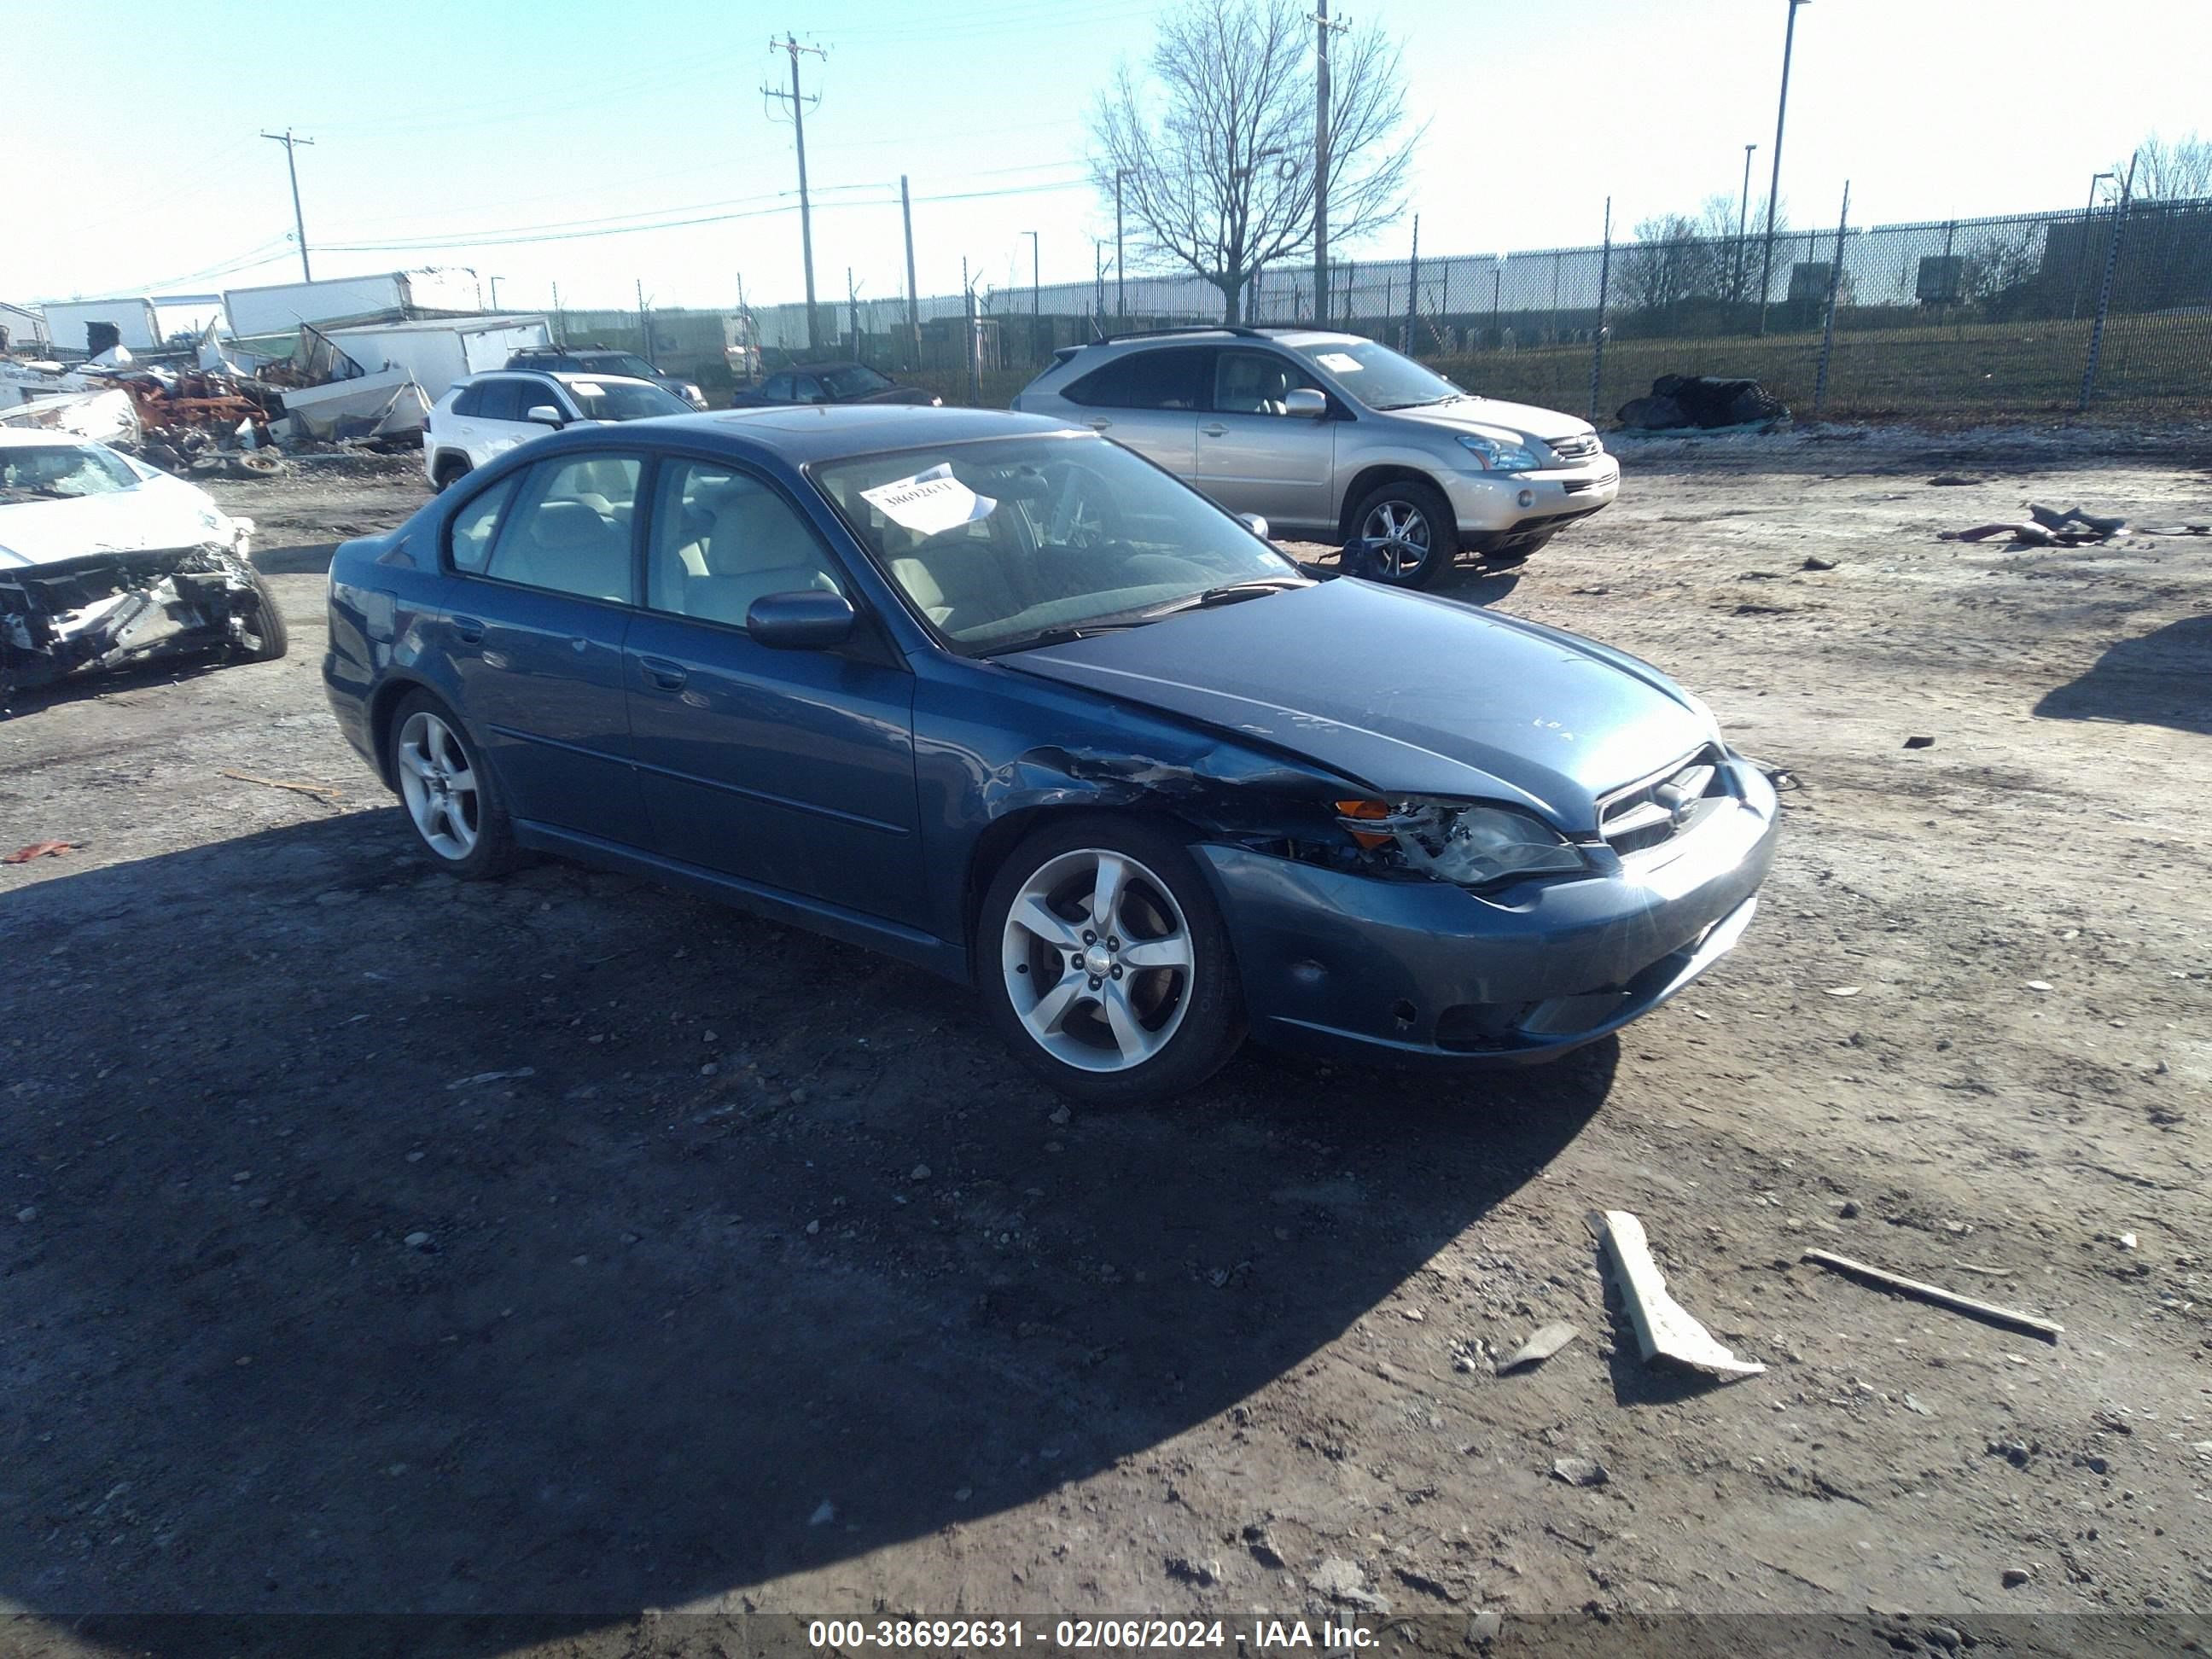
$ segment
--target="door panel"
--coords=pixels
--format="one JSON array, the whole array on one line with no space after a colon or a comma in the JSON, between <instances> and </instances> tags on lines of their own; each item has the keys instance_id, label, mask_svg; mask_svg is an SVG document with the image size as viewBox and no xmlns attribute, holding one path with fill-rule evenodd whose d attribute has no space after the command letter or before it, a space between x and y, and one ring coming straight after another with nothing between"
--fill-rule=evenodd
<instances>
[{"instance_id":1,"label":"door panel","mask_svg":"<svg viewBox=\"0 0 2212 1659\"><path fill-rule=\"evenodd\" d=\"M836 560L790 503L764 481L718 462L665 461L654 499L647 555L647 607L630 623L623 666L635 756L657 851L674 859L891 921L927 925L912 750L912 677L903 667L873 659L867 650L785 651L758 646L742 628L750 601L771 592L850 587Z\"/></svg>"},{"instance_id":2,"label":"door panel","mask_svg":"<svg viewBox=\"0 0 2212 1659\"><path fill-rule=\"evenodd\" d=\"M632 762L622 672L624 640L633 616L630 527L581 499L583 484L625 479L633 496L641 465L637 458L597 455L545 462L526 473L493 533L486 578L460 583L440 631L461 691L463 717L485 750L516 817L633 846L646 842L646 818ZM465 571L469 551L457 537L448 560Z\"/></svg>"},{"instance_id":3,"label":"door panel","mask_svg":"<svg viewBox=\"0 0 2212 1659\"><path fill-rule=\"evenodd\" d=\"M1079 418L1103 434L1129 447L1186 481L1194 480L1197 466L1198 413L1212 353L1206 347L1147 348L1112 360L1069 389L1070 400L1083 405Z\"/></svg>"},{"instance_id":4,"label":"door panel","mask_svg":"<svg viewBox=\"0 0 2212 1659\"><path fill-rule=\"evenodd\" d=\"M1314 528L1329 525L1336 422L1282 414L1287 391L1319 384L1287 360L1268 352L1224 348L1216 354L1210 410L1196 418L1197 483L1206 493L1233 512L1259 514L1274 523Z\"/></svg>"}]
</instances>

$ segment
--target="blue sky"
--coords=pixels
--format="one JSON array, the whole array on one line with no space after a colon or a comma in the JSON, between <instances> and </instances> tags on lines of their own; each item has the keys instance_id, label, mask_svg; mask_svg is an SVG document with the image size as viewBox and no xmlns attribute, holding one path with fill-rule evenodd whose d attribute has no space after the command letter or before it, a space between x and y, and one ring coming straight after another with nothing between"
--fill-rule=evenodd
<instances>
[{"instance_id":1,"label":"blue sky","mask_svg":"<svg viewBox=\"0 0 2212 1659\"><path fill-rule=\"evenodd\" d=\"M0 296L20 301L245 286L297 275L282 148L257 136L290 126L317 141L298 153L309 241L318 276L458 264L499 278L503 305L532 307L629 306L637 278L657 305L725 305L794 300L803 292L791 132L758 90L789 73L767 40L788 29L830 52L802 66L821 103L807 119L818 292L842 299L848 265L864 299L903 291L897 179L911 176L921 291L957 292L963 254L986 284L1027 283L1035 229L1046 281L1088 279L1112 213L1083 185L1084 112L1121 58L1140 58L1169 0L447 0L273 5L165 0L82 0L0 9L0 59L76 66L49 76L9 70ZM1382 22L1406 43L1406 111L1428 125L1413 191L1426 253L1595 242L1608 192L1620 225L1737 190L1745 143L1757 142L1755 195L1772 144L1784 0L1589 0L1545 9L1518 0L1334 0L1338 15ZM1804 222L1826 222L1848 175L1856 224L2080 205L2092 174L2150 131L2211 127L2212 6L2181 0L1814 0L1800 13L1782 196ZM713 221L634 234L537 240L544 228L626 216ZM1347 254L1402 253L1404 224ZM132 42L109 76L103 48Z\"/></svg>"}]
</instances>

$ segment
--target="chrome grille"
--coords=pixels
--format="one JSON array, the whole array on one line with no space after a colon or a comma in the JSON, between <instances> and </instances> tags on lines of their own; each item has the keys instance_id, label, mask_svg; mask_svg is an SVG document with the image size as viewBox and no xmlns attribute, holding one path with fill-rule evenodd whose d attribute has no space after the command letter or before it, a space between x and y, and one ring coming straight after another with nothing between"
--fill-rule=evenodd
<instances>
[{"instance_id":1,"label":"chrome grille","mask_svg":"<svg viewBox=\"0 0 2212 1659\"><path fill-rule=\"evenodd\" d=\"M1602 448L1601 440L1594 433L1544 440L1547 446L1563 460L1581 460L1600 453Z\"/></svg>"},{"instance_id":2,"label":"chrome grille","mask_svg":"<svg viewBox=\"0 0 2212 1659\"><path fill-rule=\"evenodd\" d=\"M1623 859L1655 849L1692 830L1729 799L1717 750L1710 744L1662 771L1603 799L1600 804L1600 834Z\"/></svg>"}]
</instances>

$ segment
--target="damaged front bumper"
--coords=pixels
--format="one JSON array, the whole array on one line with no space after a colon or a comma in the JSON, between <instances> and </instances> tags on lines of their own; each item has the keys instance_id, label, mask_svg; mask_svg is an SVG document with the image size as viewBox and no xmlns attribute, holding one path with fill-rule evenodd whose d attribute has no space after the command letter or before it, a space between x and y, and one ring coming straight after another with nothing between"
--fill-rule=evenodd
<instances>
[{"instance_id":1,"label":"damaged front bumper","mask_svg":"<svg viewBox=\"0 0 2212 1659\"><path fill-rule=\"evenodd\" d=\"M1642 862L1583 878L1529 882L1483 894L1432 880L1387 880L1218 842L1194 848L1215 888L1234 940L1247 1013L1255 1036L1292 1047L1455 1066L1529 1062L1553 1057L1617 1030L1674 995L1735 945L1756 910L1756 891L1771 863L1779 812L1772 789L1754 767L1730 757L1733 807L1701 825L1665 863Z\"/></svg>"},{"instance_id":2,"label":"damaged front bumper","mask_svg":"<svg viewBox=\"0 0 2212 1659\"><path fill-rule=\"evenodd\" d=\"M178 549L101 553L0 571L0 708L20 690L44 685L76 673L99 672L169 656L196 654L242 642L261 602L241 533L232 544L216 543Z\"/></svg>"}]
</instances>

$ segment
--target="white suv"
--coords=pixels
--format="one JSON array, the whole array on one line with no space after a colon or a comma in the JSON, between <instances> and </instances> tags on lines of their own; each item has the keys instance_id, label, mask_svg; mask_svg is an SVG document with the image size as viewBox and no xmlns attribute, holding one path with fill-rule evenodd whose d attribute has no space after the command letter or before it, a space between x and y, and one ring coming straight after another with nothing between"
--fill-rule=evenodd
<instances>
[{"instance_id":1,"label":"white suv","mask_svg":"<svg viewBox=\"0 0 2212 1659\"><path fill-rule=\"evenodd\" d=\"M690 405L655 384L638 379L575 373L514 371L482 374L457 381L430 410L422 437L424 470L430 482L441 490L492 459L533 438L576 422L617 422L695 412Z\"/></svg>"},{"instance_id":2,"label":"white suv","mask_svg":"<svg viewBox=\"0 0 2212 1659\"><path fill-rule=\"evenodd\" d=\"M1295 327L1215 327L1123 335L1058 352L1058 361L1013 399L1013 408L1087 425L1153 460L1235 514L1256 515L1285 538L1367 543L1376 551L1382 580L1418 587L1437 579L1463 550L1497 563L1518 562L1569 523L1602 510L1618 494L1619 468L1589 422L1571 415L1474 396L1418 363L1363 337Z\"/></svg>"}]
</instances>

